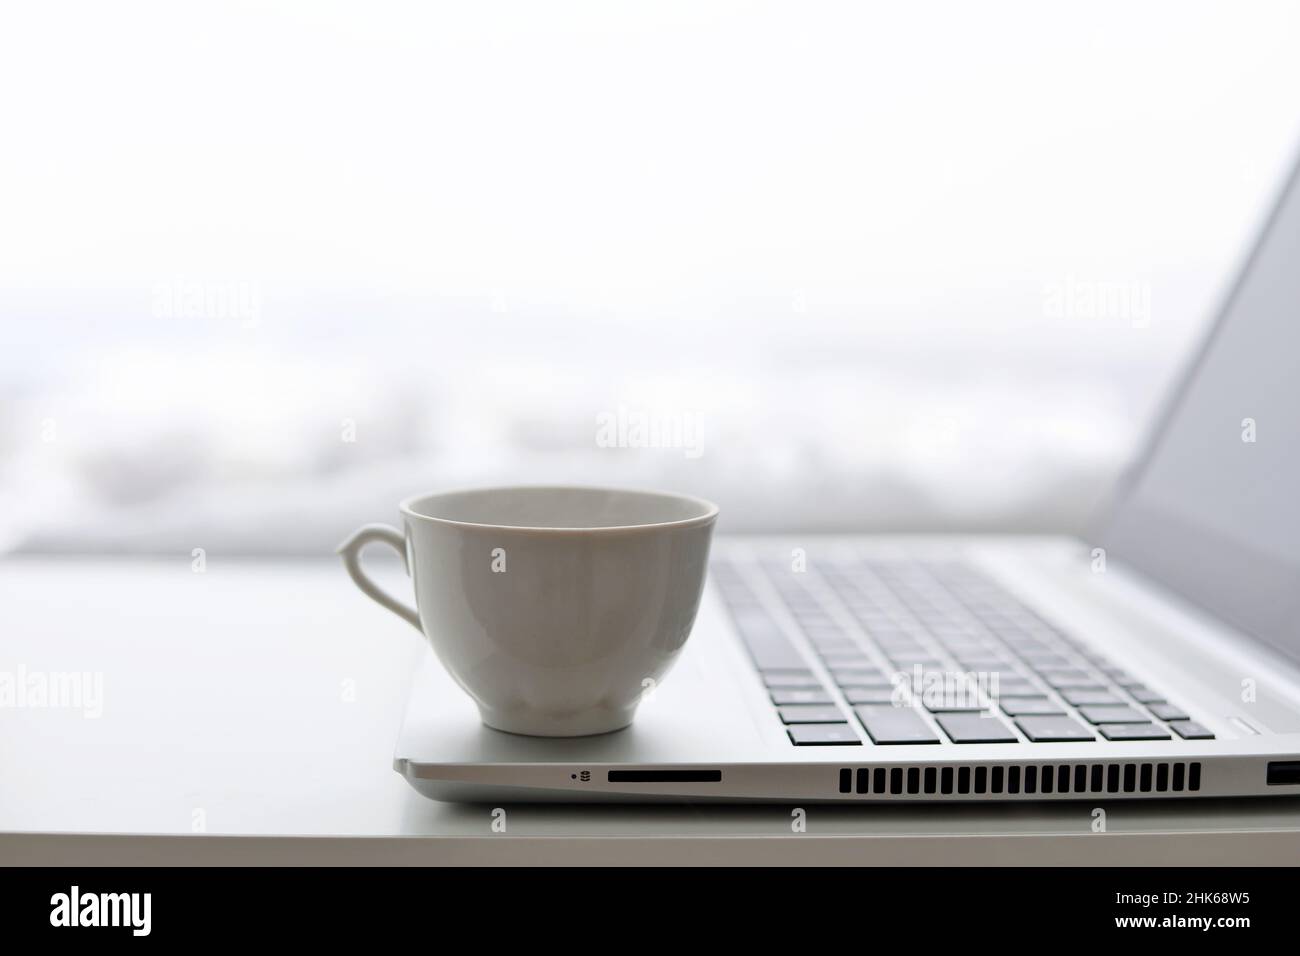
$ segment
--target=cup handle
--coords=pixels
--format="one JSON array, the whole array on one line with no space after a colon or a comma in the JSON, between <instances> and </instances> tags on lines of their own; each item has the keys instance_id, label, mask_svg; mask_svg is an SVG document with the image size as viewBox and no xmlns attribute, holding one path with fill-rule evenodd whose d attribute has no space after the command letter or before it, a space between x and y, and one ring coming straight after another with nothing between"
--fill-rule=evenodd
<instances>
[{"instance_id":1,"label":"cup handle","mask_svg":"<svg viewBox=\"0 0 1300 956\"><path fill-rule=\"evenodd\" d=\"M342 557L347 572L362 592L384 607L392 611L407 621L418 630L423 631L417 610L393 597L381 589L365 574L360 565L360 553L365 546L373 542L384 542L397 550L409 577L410 570L407 558L406 543L403 534L393 527L382 524L370 524L360 528L338 546L337 551Z\"/></svg>"}]
</instances>

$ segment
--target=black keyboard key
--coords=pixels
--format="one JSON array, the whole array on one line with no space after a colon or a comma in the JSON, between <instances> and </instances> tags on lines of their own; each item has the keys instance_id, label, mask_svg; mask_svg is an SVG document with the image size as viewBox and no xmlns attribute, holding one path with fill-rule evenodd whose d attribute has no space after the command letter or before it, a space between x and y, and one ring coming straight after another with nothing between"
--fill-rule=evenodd
<instances>
[{"instance_id":1,"label":"black keyboard key","mask_svg":"<svg viewBox=\"0 0 1300 956\"><path fill-rule=\"evenodd\" d=\"M773 670L800 670L808 668L806 661L777 625L764 615L760 616L745 615L736 617L737 629L743 642L760 671Z\"/></svg>"},{"instance_id":2,"label":"black keyboard key","mask_svg":"<svg viewBox=\"0 0 1300 956\"><path fill-rule=\"evenodd\" d=\"M973 712L978 713L985 708L975 699L976 695L970 694L966 700L944 700L942 695L936 695L939 699L929 700L923 695L921 699L926 709L932 713L958 713Z\"/></svg>"},{"instance_id":3,"label":"black keyboard key","mask_svg":"<svg viewBox=\"0 0 1300 956\"><path fill-rule=\"evenodd\" d=\"M1004 697L999 700L1000 708L1010 716L1033 715L1058 715L1064 713L1064 707L1044 697Z\"/></svg>"},{"instance_id":4,"label":"black keyboard key","mask_svg":"<svg viewBox=\"0 0 1300 956\"><path fill-rule=\"evenodd\" d=\"M1156 717L1166 721L1179 721L1190 720L1190 716L1179 708L1171 704L1165 703L1153 703L1148 707Z\"/></svg>"},{"instance_id":5,"label":"black keyboard key","mask_svg":"<svg viewBox=\"0 0 1300 956\"><path fill-rule=\"evenodd\" d=\"M1062 696L1066 702L1075 705L1121 705L1125 702L1112 692L1103 690L1080 689L1062 690Z\"/></svg>"},{"instance_id":6,"label":"black keyboard key","mask_svg":"<svg viewBox=\"0 0 1300 956\"><path fill-rule=\"evenodd\" d=\"M1095 676L1079 670L1064 670L1060 671L1050 671L1042 674L1044 680L1052 687L1058 689L1104 689L1104 684Z\"/></svg>"},{"instance_id":7,"label":"black keyboard key","mask_svg":"<svg viewBox=\"0 0 1300 956\"><path fill-rule=\"evenodd\" d=\"M816 688L779 688L771 691L771 696L773 703L779 706L800 704L815 705L828 705L833 704L833 699L827 691L820 687Z\"/></svg>"},{"instance_id":8,"label":"black keyboard key","mask_svg":"<svg viewBox=\"0 0 1300 956\"><path fill-rule=\"evenodd\" d=\"M800 612L793 614L808 637L815 641L821 638L850 639L849 633L839 624L819 612Z\"/></svg>"},{"instance_id":9,"label":"black keyboard key","mask_svg":"<svg viewBox=\"0 0 1300 956\"><path fill-rule=\"evenodd\" d=\"M910 633L898 630L867 625L866 629L875 642L881 646L894 651L906 651L921 652L925 650L924 646Z\"/></svg>"},{"instance_id":10,"label":"black keyboard key","mask_svg":"<svg viewBox=\"0 0 1300 956\"><path fill-rule=\"evenodd\" d=\"M773 671L763 675L764 682L769 689L784 688L818 688L822 686L819 678L809 672L789 671L785 672Z\"/></svg>"},{"instance_id":11,"label":"black keyboard key","mask_svg":"<svg viewBox=\"0 0 1300 956\"><path fill-rule=\"evenodd\" d=\"M936 720L954 743L961 744L986 743L1013 743L1018 741L1016 735L996 716L982 713L964 714L946 714L938 716Z\"/></svg>"},{"instance_id":12,"label":"black keyboard key","mask_svg":"<svg viewBox=\"0 0 1300 956\"><path fill-rule=\"evenodd\" d=\"M832 675L840 687L881 687L888 688L893 686L888 677L878 670L871 668L853 668L849 669L833 669Z\"/></svg>"},{"instance_id":13,"label":"black keyboard key","mask_svg":"<svg viewBox=\"0 0 1300 956\"><path fill-rule=\"evenodd\" d=\"M851 705L891 705L906 704L907 696L890 688L863 688L856 687L844 689L843 693Z\"/></svg>"},{"instance_id":14,"label":"black keyboard key","mask_svg":"<svg viewBox=\"0 0 1300 956\"><path fill-rule=\"evenodd\" d=\"M873 663L859 648L847 649L816 647L815 651L823 663L829 668L856 668L860 667L869 668Z\"/></svg>"},{"instance_id":15,"label":"black keyboard key","mask_svg":"<svg viewBox=\"0 0 1300 956\"><path fill-rule=\"evenodd\" d=\"M919 665L923 668L930 669L936 669L943 666L942 662L928 651L913 653L889 653L888 656L891 663L901 670L911 670L913 666Z\"/></svg>"},{"instance_id":16,"label":"black keyboard key","mask_svg":"<svg viewBox=\"0 0 1300 956\"><path fill-rule=\"evenodd\" d=\"M1091 731L1069 716L1026 716L1016 720L1017 725L1032 742L1064 742L1094 740L1095 736Z\"/></svg>"},{"instance_id":17,"label":"black keyboard key","mask_svg":"<svg viewBox=\"0 0 1300 956\"><path fill-rule=\"evenodd\" d=\"M1089 722L1095 724L1134 724L1146 722L1146 716L1132 707L1122 706L1084 706L1079 708L1080 713Z\"/></svg>"},{"instance_id":18,"label":"black keyboard key","mask_svg":"<svg viewBox=\"0 0 1300 956\"><path fill-rule=\"evenodd\" d=\"M952 693L936 691L923 691L917 698L931 714L959 714L972 712L976 713L987 708L980 699L974 688L958 687Z\"/></svg>"},{"instance_id":19,"label":"black keyboard key","mask_svg":"<svg viewBox=\"0 0 1300 956\"><path fill-rule=\"evenodd\" d=\"M828 667L846 669L860 667L870 667L872 662L866 654L859 650L854 649L850 651L843 651L823 652L820 656Z\"/></svg>"},{"instance_id":20,"label":"black keyboard key","mask_svg":"<svg viewBox=\"0 0 1300 956\"><path fill-rule=\"evenodd\" d=\"M841 723L846 722L846 717L836 706L801 705L791 705L778 708L778 712L783 722L787 724L830 723Z\"/></svg>"},{"instance_id":21,"label":"black keyboard key","mask_svg":"<svg viewBox=\"0 0 1300 956\"><path fill-rule=\"evenodd\" d=\"M1152 723L1129 723L1125 724L1107 724L1100 727L1101 732L1108 740L1119 741L1148 740L1159 740L1170 739L1170 734L1162 728Z\"/></svg>"},{"instance_id":22,"label":"black keyboard key","mask_svg":"<svg viewBox=\"0 0 1300 956\"><path fill-rule=\"evenodd\" d=\"M1214 739L1215 734L1200 724L1190 720L1173 721L1170 726L1181 738L1191 740Z\"/></svg>"},{"instance_id":23,"label":"black keyboard key","mask_svg":"<svg viewBox=\"0 0 1300 956\"><path fill-rule=\"evenodd\" d=\"M810 642L821 655L842 654L861 654L860 648L855 642L847 638L836 638L832 639L826 638L811 637Z\"/></svg>"},{"instance_id":24,"label":"black keyboard key","mask_svg":"<svg viewBox=\"0 0 1300 956\"><path fill-rule=\"evenodd\" d=\"M838 657L828 658L823 656L822 661L826 668L834 674L842 672L870 672L874 666L873 662L865 656L851 657Z\"/></svg>"},{"instance_id":25,"label":"black keyboard key","mask_svg":"<svg viewBox=\"0 0 1300 956\"><path fill-rule=\"evenodd\" d=\"M850 648L856 647L856 642L840 627L834 624L828 625L811 623L800 617L797 619L801 625L805 634L813 644L820 646L844 646Z\"/></svg>"},{"instance_id":26,"label":"black keyboard key","mask_svg":"<svg viewBox=\"0 0 1300 956\"><path fill-rule=\"evenodd\" d=\"M1042 652L1026 650L1020 652L1025 661L1036 670L1043 671L1053 669L1070 668L1070 662L1068 658L1053 652Z\"/></svg>"},{"instance_id":27,"label":"black keyboard key","mask_svg":"<svg viewBox=\"0 0 1300 956\"><path fill-rule=\"evenodd\" d=\"M1152 690L1144 685L1135 685L1125 689L1138 701L1145 704L1163 703L1167 701L1164 696L1158 692Z\"/></svg>"},{"instance_id":28,"label":"black keyboard key","mask_svg":"<svg viewBox=\"0 0 1300 956\"><path fill-rule=\"evenodd\" d=\"M1030 678L1018 668L1012 665L999 665L992 668L969 668L985 674L987 680L991 681L996 678L1000 684L1005 683L1014 683L1018 682L1031 683Z\"/></svg>"},{"instance_id":29,"label":"black keyboard key","mask_svg":"<svg viewBox=\"0 0 1300 956\"><path fill-rule=\"evenodd\" d=\"M793 745L800 746L861 745L861 741L848 723L836 723L834 724L800 724L788 726L787 731Z\"/></svg>"},{"instance_id":30,"label":"black keyboard key","mask_svg":"<svg viewBox=\"0 0 1300 956\"><path fill-rule=\"evenodd\" d=\"M914 709L904 707L882 706L860 706L854 710L873 742L880 745L925 744L937 744L941 741Z\"/></svg>"},{"instance_id":31,"label":"black keyboard key","mask_svg":"<svg viewBox=\"0 0 1300 956\"><path fill-rule=\"evenodd\" d=\"M1004 655L995 652L969 651L954 649L952 645L947 645L954 657L962 666L971 670L979 670L991 672L1002 669L1010 669L1014 663Z\"/></svg>"},{"instance_id":32,"label":"black keyboard key","mask_svg":"<svg viewBox=\"0 0 1300 956\"><path fill-rule=\"evenodd\" d=\"M1015 678L1009 679L1000 677L995 685L991 679L988 684L988 689L991 695L996 696L1014 697L1041 696L1043 692L1041 688L1025 678Z\"/></svg>"},{"instance_id":33,"label":"black keyboard key","mask_svg":"<svg viewBox=\"0 0 1300 956\"><path fill-rule=\"evenodd\" d=\"M800 611L793 612L795 617L803 630L811 636L815 634L820 635L836 635L843 636L844 632L835 621L820 611Z\"/></svg>"}]
</instances>

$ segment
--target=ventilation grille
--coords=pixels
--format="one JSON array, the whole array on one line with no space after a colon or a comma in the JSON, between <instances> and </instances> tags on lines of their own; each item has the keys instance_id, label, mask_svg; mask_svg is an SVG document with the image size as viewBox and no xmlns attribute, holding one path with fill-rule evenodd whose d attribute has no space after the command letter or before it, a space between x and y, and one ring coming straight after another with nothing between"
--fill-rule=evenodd
<instances>
[{"instance_id":1,"label":"ventilation grille","mask_svg":"<svg viewBox=\"0 0 1300 956\"><path fill-rule=\"evenodd\" d=\"M1118 763L933 766L841 768L838 772L839 793L880 796L951 795L1035 795L1196 792L1200 790L1202 765L1198 762L1145 763Z\"/></svg>"}]
</instances>

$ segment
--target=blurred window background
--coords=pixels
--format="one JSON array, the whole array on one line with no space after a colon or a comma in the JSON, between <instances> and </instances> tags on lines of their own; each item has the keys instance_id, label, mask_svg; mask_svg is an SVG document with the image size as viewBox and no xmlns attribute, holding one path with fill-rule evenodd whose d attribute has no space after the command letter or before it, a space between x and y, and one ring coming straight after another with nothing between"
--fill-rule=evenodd
<instances>
[{"instance_id":1,"label":"blurred window background","mask_svg":"<svg viewBox=\"0 0 1300 956\"><path fill-rule=\"evenodd\" d=\"M472 484L557 481L663 487L701 494L723 505L722 530L1079 530L1126 463L1170 380L1200 336L1300 141L1300 7L1293 3L265 3L52 3L9 5L0 24L0 549L64 552L325 554L359 522L396 519L396 501L419 490Z\"/></svg>"}]
</instances>

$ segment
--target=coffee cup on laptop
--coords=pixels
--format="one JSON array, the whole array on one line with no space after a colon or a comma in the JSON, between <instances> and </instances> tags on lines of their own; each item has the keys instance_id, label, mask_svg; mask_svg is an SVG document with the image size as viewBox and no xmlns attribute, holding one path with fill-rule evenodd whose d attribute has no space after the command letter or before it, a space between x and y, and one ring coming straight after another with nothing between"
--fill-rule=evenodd
<instances>
[{"instance_id":1,"label":"coffee cup on laptop","mask_svg":"<svg viewBox=\"0 0 1300 956\"><path fill-rule=\"evenodd\" d=\"M522 486L432 493L409 498L400 505L405 531L381 524L362 526L338 548L348 572L360 590L422 631L445 668L477 704L484 724L499 730L537 736L578 736L612 731L630 725L644 689L658 684L689 637L701 597L717 506L703 500L674 494L601 488ZM414 608L378 588L359 567L360 551L371 542L384 542L401 553L414 586Z\"/></svg>"}]
</instances>

